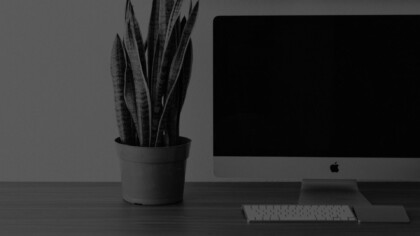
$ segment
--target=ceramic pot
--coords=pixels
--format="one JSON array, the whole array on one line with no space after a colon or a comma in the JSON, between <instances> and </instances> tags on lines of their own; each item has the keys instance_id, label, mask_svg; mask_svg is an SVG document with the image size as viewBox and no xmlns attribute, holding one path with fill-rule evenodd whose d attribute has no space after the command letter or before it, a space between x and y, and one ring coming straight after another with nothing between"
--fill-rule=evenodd
<instances>
[{"instance_id":1,"label":"ceramic pot","mask_svg":"<svg viewBox=\"0 0 420 236\"><path fill-rule=\"evenodd\" d=\"M135 204L150 205L159 205L176 203L183 201L183 195L185 179L186 161L189 155L191 140L180 136L178 145L166 147L143 147L121 144L119 137L115 140L117 152L120 160L122 189L122 196L125 201Z\"/></svg>"}]
</instances>

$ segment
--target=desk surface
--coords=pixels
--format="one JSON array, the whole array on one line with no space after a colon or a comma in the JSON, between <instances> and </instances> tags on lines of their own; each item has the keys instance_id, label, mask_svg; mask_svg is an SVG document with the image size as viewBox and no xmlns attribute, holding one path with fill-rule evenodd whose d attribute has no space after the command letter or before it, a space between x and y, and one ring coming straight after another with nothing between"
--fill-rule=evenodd
<instances>
[{"instance_id":1,"label":"desk surface","mask_svg":"<svg viewBox=\"0 0 420 236\"><path fill-rule=\"evenodd\" d=\"M285 223L247 224L241 210L241 204L263 203L270 204L295 204L298 198L300 183L187 183L185 189L184 203L176 205L153 207L147 206L131 205L123 201L120 196L120 183L0 183L0 235L12 236L17 235L87 235L91 236L100 235L206 235L210 234L219 235L338 235L420 235L420 183L363 183L359 184L362 193L374 204L400 204L404 205L411 220L411 224L367 224L347 223Z\"/></svg>"}]
</instances>

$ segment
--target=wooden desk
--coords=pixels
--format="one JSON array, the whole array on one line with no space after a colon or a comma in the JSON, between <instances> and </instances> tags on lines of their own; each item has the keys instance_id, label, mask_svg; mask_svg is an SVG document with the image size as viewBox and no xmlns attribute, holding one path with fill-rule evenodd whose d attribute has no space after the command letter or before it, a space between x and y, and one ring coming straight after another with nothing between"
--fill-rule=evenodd
<instances>
[{"instance_id":1,"label":"wooden desk","mask_svg":"<svg viewBox=\"0 0 420 236\"><path fill-rule=\"evenodd\" d=\"M412 222L408 224L370 224L344 223L285 223L247 224L241 210L241 204L262 203L273 203L292 204L297 202L300 184L296 183L186 183L184 203L178 205L151 207L132 205L123 202L120 196L120 183L0 183L0 235L4 236L25 235L87 235L91 236L100 235L198 235L312 235L420 235L420 183L363 183L359 185L365 196L374 204L401 204L405 206Z\"/></svg>"}]
</instances>

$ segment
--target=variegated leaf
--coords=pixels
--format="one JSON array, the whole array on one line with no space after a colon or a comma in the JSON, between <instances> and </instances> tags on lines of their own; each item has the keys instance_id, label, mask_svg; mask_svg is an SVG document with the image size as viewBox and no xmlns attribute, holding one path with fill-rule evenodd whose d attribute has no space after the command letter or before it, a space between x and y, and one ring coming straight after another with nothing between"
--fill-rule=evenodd
<instances>
[{"instance_id":1,"label":"variegated leaf","mask_svg":"<svg viewBox=\"0 0 420 236\"><path fill-rule=\"evenodd\" d=\"M145 47L143 41L142 35L141 33L139 24L135 16L134 10L130 0L127 0L126 12L125 17L126 15L126 22L131 21L133 25L134 31L135 36L137 41L137 46L139 51L139 55L141 63L142 69L146 78L146 82L147 80L147 67L145 53Z\"/></svg>"},{"instance_id":2,"label":"variegated leaf","mask_svg":"<svg viewBox=\"0 0 420 236\"><path fill-rule=\"evenodd\" d=\"M169 39L172 33L175 26L176 21L179 19L181 11L181 7L183 2L183 0L175 0L168 23L168 25L166 33L166 38ZM168 41L165 45L165 50L168 45Z\"/></svg>"},{"instance_id":3,"label":"variegated leaf","mask_svg":"<svg viewBox=\"0 0 420 236\"><path fill-rule=\"evenodd\" d=\"M128 18L126 25L126 29L124 41L133 74L133 78L135 91L135 95L137 111L137 117L139 126L138 130L140 146L150 146L151 136L151 115L150 111L151 105L149 90L147 86L146 78L144 72L142 68L137 41L135 30L135 26L132 18Z\"/></svg>"},{"instance_id":4,"label":"variegated leaf","mask_svg":"<svg viewBox=\"0 0 420 236\"><path fill-rule=\"evenodd\" d=\"M163 102L166 98L167 84L170 66L176 52L179 43L179 39L178 32L174 31L169 40L169 45L163 56L163 61L161 69L159 75L160 80L156 89L155 98L157 100L161 103L159 104L155 103L155 106L152 124L156 124L152 129L153 134L152 136L152 140L155 140L157 128L161 114L164 102ZM181 27L178 19L175 25L175 29ZM162 145L161 140L157 140L158 142L157 146Z\"/></svg>"},{"instance_id":5,"label":"variegated leaf","mask_svg":"<svg viewBox=\"0 0 420 236\"><path fill-rule=\"evenodd\" d=\"M113 80L115 107L115 108L118 127L120 139L122 143L127 144L133 145L135 141L135 134L131 128L131 124L132 120L130 113L125 103L124 94L124 85L125 69L126 65L123 46L118 34L115 39L111 55L111 73Z\"/></svg>"},{"instance_id":6,"label":"variegated leaf","mask_svg":"<svg viewBox=\"0 0 420 236\"><path fill-rule=\"evenodd\" d=\"M137 110L136 101L136 94L134 85L134 81L133 74L130 63L127 51L126 51L124 43L122 43L124 51L124 56L126 63L126 65L124 73L124 97L125 103L130 114L132 119L131 127L132 131L134 129L135 132L133 132L136 140L135 141L135 145L140 145L139 141L139 137L141 137L141 133L138 132L142 130L140 130L139 127Z\"/></svg>"},{"instance_id":7,"label":"variegated leaf","mask_svg":"<svg viewBox=\"0 0 420 236\"><path fill-rule=\"evenodd\" d=\"M153 0L152 9L149 25L148 38L147 37L148 47L147 54L148 60L147 58L148 64L148 72L149 86L151 94L151 96L153 92L152 88L155 86L151 83L154 77L152 74L154 73L152 69L154 59L154 55L157 42L158 38L159 28L159 6L160 0Z\"/></svg>"},{"instance_id":8,"label":"variegated leaf","mask_svg":"<svg viewBox=\"0 0 420 236\"><path fill-rule=\"evenodd\" d=\"M166 0L166 20L167 22L166 21L167 25L169 20L174 4L174 0Z\"/></svg>"},{"instance_id":9,"label":"variegated leaf","mask_svg":"<svg viewBox=\"0 0 420 236\"><path fill-rule=\"evenodd\" d=\"M190 39L188 46L185 56L183 64L179 77L179 79L174 90L171 101L168 105L168 113L167 118L162 121L162 126L167 131L169 139L167 145L176 145L179 137L180 114L185 100L187 88L188 87L191 75L192 63L192 42Z\"/></svg>"},{"instance_id":10,"label":"variegated leaf","mask_svg":"<svg viewBox=\"0 0 420 236\"><path fill-rule=\"evenodd\" d=\"M185 56L183 66L180 75L180 89L179 87L180 95L180 100L179 113L180 113L184 104L186 96L186 93L189 85L192 69L193 56L193 52L192 41L190 40Z\"/></svg>"},{"instance_id":11,"label":"variegated leaf","mask_svg":"<svg viewBox=\"0 0 420 236\"><path fill-rule=\"evenodd\" d=\"M192 11L192 6L193 6L192 4L192 0L190 0L189 9L188 15L189 14L190 15Z\"/></svg>"}]
</instances>

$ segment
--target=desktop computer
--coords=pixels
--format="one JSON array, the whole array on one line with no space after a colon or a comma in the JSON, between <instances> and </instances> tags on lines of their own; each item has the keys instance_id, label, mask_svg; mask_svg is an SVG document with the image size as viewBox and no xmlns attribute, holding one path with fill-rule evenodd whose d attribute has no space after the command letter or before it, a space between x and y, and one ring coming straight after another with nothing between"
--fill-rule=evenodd
<instances>
[{"instance_id":1,"label":"desktop computer","mask_svg":"<svg viewBox=\"0 0 420 236\"><path fill-rule=\"evenodd\" d=\"M358 190L356 181L419 181L420 174L420 15L283 15L279 16L219 16L214 19L214 88L213 130L214 170L216 176L261 181L302 181L299 204L331 204L357 206L370 206L369 202Z\"/></svg>"}]
</instances>

